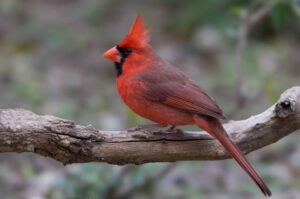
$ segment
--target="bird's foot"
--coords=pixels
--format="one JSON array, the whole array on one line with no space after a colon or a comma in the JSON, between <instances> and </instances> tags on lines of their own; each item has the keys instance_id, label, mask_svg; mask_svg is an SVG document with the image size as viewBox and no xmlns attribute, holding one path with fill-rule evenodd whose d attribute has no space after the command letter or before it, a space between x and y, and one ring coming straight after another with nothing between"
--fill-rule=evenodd
<instances>
[{"instance_id":1,"label":"bird's foot","mask_svg":"<svg viewBox=\"0 0 300 199\"><path fill-rule=\"evenodd\" d=\"M177 126L172 126L174 125L170 126L167 130L168 133L181 134L185 133L184 132L184 131L178 128L175 127Z\"/></svg>"},{"instance_id":2,"label":"bird's foot","mask_svg":"<svg viewBox=\"0 0 300 199\"><path fill-rule=\"evenodd\" d=\"M139 125L132 127L126 128L125 130L129 132L142 131L150 130L152 129L163 128L164 126L160 124L149 124L145 125Z\"/></svg>"}]
</instances>

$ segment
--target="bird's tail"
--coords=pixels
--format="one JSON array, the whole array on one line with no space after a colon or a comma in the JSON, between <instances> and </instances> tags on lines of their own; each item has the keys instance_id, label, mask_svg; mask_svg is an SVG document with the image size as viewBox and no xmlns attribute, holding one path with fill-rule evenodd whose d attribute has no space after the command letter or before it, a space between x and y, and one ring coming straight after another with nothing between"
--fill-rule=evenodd
<instances>
[{"instance_id":1,"label":"bird's tail","mask_svg":"<svg viewBox=\"0 0 300 199\"><path fill-rule=\"evenodd\" d=\"M215 118L207 116L202 116L195 115L194 120L197 125L197 126L206 131L218 140L223 146L231 155L238 163L248 174L254 181L261 190L265 196L270 197L272 194L268 187L267 186L259 176L244 156L240 150L235 143L232 142L226 132L219 120Z\"/></svg>"}]
</instances>

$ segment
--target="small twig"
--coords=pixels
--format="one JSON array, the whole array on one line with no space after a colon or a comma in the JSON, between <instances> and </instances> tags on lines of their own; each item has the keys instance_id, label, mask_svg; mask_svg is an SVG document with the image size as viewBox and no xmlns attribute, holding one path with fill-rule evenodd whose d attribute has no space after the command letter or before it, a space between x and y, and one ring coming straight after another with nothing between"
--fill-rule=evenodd
<instances>
[{"instance_id":1,"label":"small twig","mask_svg":"<svg viewBox=\"0 0 300 199\"><path fill-rule=\"evenodd\" d=\"M237 76L236 80L235 99L236 99L234 108L232 110L227 116L231 118L236 114L236 110L240 109L245 106L248 101L250 101L248 95L243 91L244 83L243 81L244 79L243 63L245 59L245 51L247 47L248 43L248 39L249 33L253 27L268 15L272 9L275 3L274 1L271 1L254 10L260 1L252 1L248 9L241 16L239 28L237 36L236 53L235 57L236 57L235 63Z\"/></svg>"}]
</instances>

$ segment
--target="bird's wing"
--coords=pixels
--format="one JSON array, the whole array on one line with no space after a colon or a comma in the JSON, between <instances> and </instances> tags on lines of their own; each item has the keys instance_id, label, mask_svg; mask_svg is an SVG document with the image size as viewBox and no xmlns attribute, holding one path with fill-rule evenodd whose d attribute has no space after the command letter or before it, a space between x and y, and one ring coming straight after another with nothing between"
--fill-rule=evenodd
<instances>
[{"instance_id":1,"label":"bird's wing","mask_svg":"<svg viewBox=\"0 0 300 199\"><path fill-rule=\"evenodd\" d=\"M206 91L198 86L182 72L172 66L164 66L157 69L150 70L145 72L139 76L144 85L144 89L143 96L148 100L155 101L179 109L183 111L188 112L210 116L217 118L224 118L222 111L216 103L206 92Z\"/></svg>"}]
</instances>

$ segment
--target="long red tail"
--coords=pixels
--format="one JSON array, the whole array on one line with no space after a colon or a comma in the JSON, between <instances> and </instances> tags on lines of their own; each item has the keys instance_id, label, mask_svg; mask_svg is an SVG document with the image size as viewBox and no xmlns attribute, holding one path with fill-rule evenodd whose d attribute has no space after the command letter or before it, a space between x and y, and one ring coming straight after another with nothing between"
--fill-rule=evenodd
<instances>
[{"instance_id":1,"label":"long red tail","mask_svg":"<svg viewBox=\"0 0 300 199\"><path fill-rule=\"evenodd\" d=\"M223 146L232 156L238 163L248 174L254 181L261 190L262 191L264 195L269 197L273 194L271 192L267 186L259 176L244 156L236 144L231 141L222 125L218 119L212 117L206 116L195 115L194 120L197 125L197 126L206 131L217 139Z\"/></svg>"}]
</instances>

